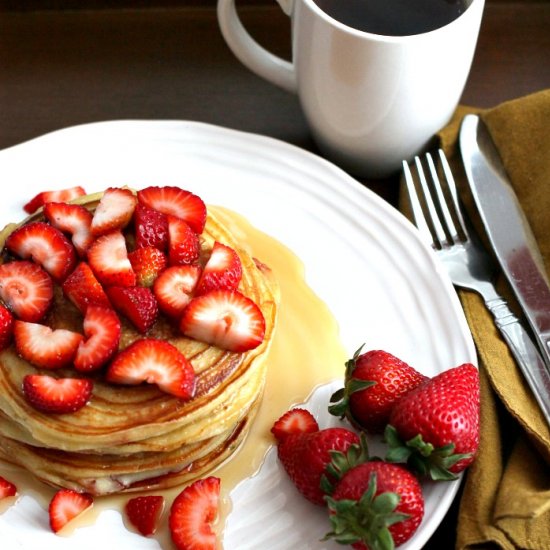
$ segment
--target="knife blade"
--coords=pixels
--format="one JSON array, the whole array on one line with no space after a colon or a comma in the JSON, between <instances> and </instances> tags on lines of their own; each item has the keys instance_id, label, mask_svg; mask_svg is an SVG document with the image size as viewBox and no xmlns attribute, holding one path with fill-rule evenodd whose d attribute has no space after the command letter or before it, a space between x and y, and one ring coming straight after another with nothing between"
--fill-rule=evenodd
<instances>
[{"instance_id":1,"label":"knife blade","mask_svg":"<svg viewBox=\"0 0 550 550\"><path fill-rule=\"evenodd\" d=\"M546 365L550 370L550 288L541 257L534 237L510 182L497 149L484 122L477 115L466 115L461 125L459 139L461 153L469 187L495 255L533 331Z\"/></svg>"}]
</instances>

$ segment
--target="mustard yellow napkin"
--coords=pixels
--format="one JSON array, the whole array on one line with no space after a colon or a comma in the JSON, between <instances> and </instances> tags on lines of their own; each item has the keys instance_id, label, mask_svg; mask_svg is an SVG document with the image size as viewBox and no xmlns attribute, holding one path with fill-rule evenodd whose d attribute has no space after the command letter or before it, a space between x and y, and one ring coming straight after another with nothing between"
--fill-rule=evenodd
<instances>
[{"instance_id":1,"label":"mustard yellow napkin","mask_svg":"<svg viewBox=\"0 0 550 550\"><path fill-rule=\"evenodd\" d=\"M494 325L492 318L477 295L461 290L459 294L478 351L481 381L481 437L479 455L467 473L460 508L457 532L457 549L468 550L491 548L541 550L550 549L550 431L508 349ZM550 274L550 89L506 103L492 109L478 112L487 125L504 162L505 167L543 255L546 269ZM457 146L457 134L464 114L475 110L460 106L452 121L440 134L440 143L450 159L459 188L465 189L464 175ZM502 278L496 284L518 312L510 290Z\"/></svg>"}]
</instances>

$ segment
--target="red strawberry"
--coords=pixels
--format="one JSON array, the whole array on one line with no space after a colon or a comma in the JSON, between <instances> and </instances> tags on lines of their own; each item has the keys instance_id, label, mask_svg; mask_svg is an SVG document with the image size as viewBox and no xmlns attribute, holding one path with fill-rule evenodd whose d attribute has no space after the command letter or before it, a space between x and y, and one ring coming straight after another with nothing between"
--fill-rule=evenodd
<instances>
[{"instance_id":1,"label":"red strawberry","mask_svg":"<svg viewBox=\"0 0 550 550\"><path fill-rule=\"evenodd\" d=\"M36 322L42 319L53 302L53 283L49 275L39 265L26 261L14 261L0 265L0 297L15 316L24 321Z\"/></svg>"},{"instance_id":2,"label":"red strawberry","mask_svg":"<svg viewBox=\"0 0 550 550\"><path fill-rule=\"evenodd\" d=\"M17 320L14 324L14 335L15 347L20 356L36 366L49 369L55 369L68 366L72 361L79 345L83 338L82 334L63 329L52 330L49 326Z\"/></svg>"},{"instance_id":3,"label":"red strawberry","mask_svg":"<svg viewBox=\"0 0 550 550\"><path fill-rule=\"evenodd\" d=\"M93 305L108 308L112 307L109 300L102 287L88 264L82 261L67 278L62 285L63 293L84 315L89 306Z\"/></svg>"},{"instance_id":4,"label":"red strawberry","mask_svg":"<svg viewBox=\"0 0 550 550\"><path fill-rule=\"evenodd\" d=\"M126 244L124 237L120 231L114 231L98 238L88 250L88 260L89 264L100 283L106 286L134 286L136 283L136 277L128 258Z\"/></svg>"},{"instance_id":5,"label":"red strawberry","mask_svg":"<svg viewBox=\"0 0 550 550\"><path fill-rule=\"evenodd\" d=\"M158 313L158 308L156 300L151 290L145 287L109 287L107 291L108 296L115 309L129 319L139 332L144 333L148 331L156 320Z\"/></svg>"},{"instance_id":6,"label":"red strawberry","mask_svg":"<svg viewBox=\"0 0 550 550\"><path fill-rule=\"evenodd\" d=\"M164 508L165 501L163 496L148 495L146 496L132 498L127 501L125 508L125 512L129 521L142 535L147 536L155 533Z\"/></svg>"},{"instance_id":7,"label":"red strawberry","mask_svg":"<svg viewBox=\"0 0 550 550\"><path fill-rule=\"evenodd\" d=\"M242 275L242 266L240 258L234 249L219 242L215 242L208 260L205 266L197 286L196 293L203 294L211 290L219 289L236 290L240 282Z\"/></svg>"},{"instance_id":8,"label":"red strawberry","mask_svg":"<svg viewBox=\"0 0 550 550\"><path fill-rule=\"evenodd\" d=\"M174 216L183 220L198 234L202 233L206 220L206 207L201 198L188 191L183 190L178 187L158 187L152 186L138 191L138 199L140 203L160 212Z\"/></svg>"},{"instance_id":9,"label":"red strawberry","mask_svg":"<svg viewBox=\"0 0 550 550\"><path fill-rule=\"evenodd\" d=\"M331 453L336 451L345 455L352 445L359 445L360 441L358 436L353 432L344 428L330 428L310 433L299 433L288 435L278 446L278 456L284 468L296 487L309 501L320 505L324 505L324 492L321 482L323 477L328 475L327 469L332 459Z\"/></svg>"},{"instance_id":10,"label":"red strawberry","mask_svg":"<svg viewBox=\"0 0 550 550\"><path fill-rule=\"evenodd\" d=\"M15 484L0 476L0 500L9 497L14 497L17 493L17 489Z\"/></svg>"},{"instance_id":11,"label":"red strawberry","mask_svg":"<svg viewBox=\"0 0 550 550\"><path fill-rule=\"evenodd\" d=\"M142 339L136 341L118 354L109 366L106 377L109 382L121 384L136 385L145 382L156 385L165 392L187 400L193 396L195 387L195 375L192 365L177 348L165 341L154 339Z\"/></svg>"},{"instance_id":12,"label":"red strawberry","mask_svg":"<svg viewBox=\"0 0 550 550\"><path fill-rule=\"evenodd\" d=\"M206 478L197 480L183 490L175 499L170 509L169 526L172 540L178 550L215 550L219 547L216 534L212 527L212 523L216 520L218 513L220 493L220 478L211 476Z\"/></svg>"},{"instance_id":13,"label":"red strawberry","mask_svg":"<svg viewBox=\"0 0 550 550\"><path fill-rule=\"evenodd\" d=\"M479 443L479 417L480 399L478 370L471 364L464 364L443 372L417 387L399 400L393 408L385 434L386 439L391 447L386 459L393 462L407 460L409 465L420 474L429 476L433 479L454 479L456 473L460 472L473 462Z\"/></svg>"},{"instance_id":14,"label":"red strawberry","mask_svg":"<svg viewBox=\"0 0 550 550\"><path fill-rule=\"evenodd\" d=\"M121 326L119 318L113 310L91 305L87 308L83 324L83 330L87 339L79 344L74 361L74 366L77 371L91 371L99 369L109 361L118 349L121 333Z\"/></svg>"},{"instance_id":15,"label":"red strawberry","mask_svg":"<svg viewBox=\"0 0 550 550\"><path fill-rule=\"evenodd\" d=\"M93 389L93 385L92 381L88 379L66 378L56 378L46 375L33 374L31 375L26 375L23 380L23 391L26 399L33 407L42 412L49 413L63 414L76 412L87 404L92 394Z\"/></svg>"},{"instance_id":16,"label":"red strawberry","mask_svg":"<svg viewBox=\"0 0 550 550\"><path fill-rule=\"evenodd\" d=\"M86 493L82 493L69 489L61 489L55 493L49 505L49 516L50 526L53 532L57 533L68 523L93 505L93 500L92 496Z\"/></svg>"},{"instance_id":17,"label":"red strawberry","mask_svg":"<svg viewBox=\"0 0 550 550\"><path fill-rule=\"evenodd\" d=\"M272 434L274 435L278 442L281 442L291 434L304 433L311 433L319 430L318 424L314 416L307 410L300 408L295 408L288 411L275 422L271 429Z\"/></svg>"},{"instance_id":18,"label":"red strawberry","mask_svg":"<svg viewBox=\"0 0 550 550\"><path fill-rule=\"evenodd\" d=\"M31 259L42 266L56 281L63 281L68 274L72 271L76 263L75 249L61 231L44 222L33 222L22 226L11 233L6 241L6 246L9 251L23 259Z\"/></svg>"},{"instance_id":19,"label":"red strawberry","mask_svg":"<svg viewBox=\"0 0 550 550\"><path fill-rule=\"evenodd\" d=\"M136 244L136 248L152 246L162 251L166 251L168 244L168 221L166 215L142 204L137 204L134 213L134 220Z\"/></svg>"},{"instance_id":20,"label":"red strawberry","mask_svg":"<svg viewBox=\"0 0 550 550\"><path fill-rule=\"evenodd\" d=\"M79 186L75 187L50 191L46 191L39 193L30 200L23 208L27 213L31 214L49 202L67 202L81 196L86 194L85 190Z\"/></svg>"},{"instance_id":21,"label":"red strawberry","mask_svg":"<svg viewBox=\"0 0 550 550\"><path fill-rule=\"evenodd\" d=\"M161 273L155 281L153 287L153 291L157 300L160 310L167 315L174 318L179 318L190 301L201 272L200 267L196 265L171 266Z\"/></svg>"},{"instance_id":22,"label":"red strawberry","mask_svg":"<svg viewBox=\"0 0 550 550\"><path fill-rule=\"evenodd\" d=\"M0 304L0 350L5 349L11 342L12 337L13 333L13 317L11 313L7 308Z\"/></svg>"},{"instance_id":23,"label":"red strawberry","mask_svg":"<svg viewBox=\"0 0 550 550\"><path fill-rule=\"evenodd\" d=\"M265 333L265 320L259 307L250 299L237 291L215 290L203 295L193 298L184 311L180 324L180 330L187 336L230 351L241 352L255 348L262 343Z\"/></svg>"},{"instance_id":24,"label":"red strawberry","mask_svg":"<svg viewBox=\"0 0 550 550\"><path fill-rule=\"evenodd\" d=\"M392 408L397 400L426 380L426 377L407 364L391 354L380 350L375 350L360 354L361 347L346 364L345 377L345 386L331 397L331 402L336 403L329 407L329 412L335 416L346 417L356 426L370 433L382 433L387 424Z\"/></svg>"},{"instance_id":25,"label":"red strawberry","mask_svg":"<svg viewBox=\"0 0 550 550\"><path fill-rule=\"evenodd\" d=\"M165 254L157 248L149 246L138 248L127 255L129 259L136 276L136 280L138 285L147 287L151 287L157 277L165 268L167 264L167 260Z\"/></svg>"},{"instance_id":26,"label":"red strawberry","mask_svg":"<svg viewBox=\"0 0 550 550\"><path fill-rule=\"evenodd\" d=\"M114 230L119 230L124 228L131 220L137 201L137 197L129 189L119 188L108 188L104 193L94 212L91 227L92 234L96 237L106 234Z\"/></svg>"},{"instance_id":27,"label":"red strawberry","mask_svg":"<svg viewBox=\"0 0 550 550\"><path fill-rule=\"evenodd\" d=\"M44 214L48 221L56 228L72 235L72 242L80 256L84 257L94 238L91 233L92 214L84 206L73 204L51 202L44 205Z\"/></svg>"},{"instance_id":28,"label":"red strawberry","mask_svg":"<svg viewBox=\"0 0 550 550\"><path fill-rule=\"evenodd\" d=\"M418 528L424 515L424 500L421 487L414 475L402 466L378 461L361 463L347 471L337 483L331 497L326 497L333 529L326 537L334 539L342 544L351 544L356 550L365 550L377 548L391 548L402 544L411 538Z\"/></svg>"},{"instance_id":29,"label":"red strawberry","mask_svg":"<svg viewBox=\"0 0 550 550\"><path fill-rule=\"evenodd\" d=\"M186 222L178 218L171 216L167 216L169 240L168 259L170 265L181 265L192 264L198 261L200 253L200 242L198 236Z\"/></svg>"}]
</instances>

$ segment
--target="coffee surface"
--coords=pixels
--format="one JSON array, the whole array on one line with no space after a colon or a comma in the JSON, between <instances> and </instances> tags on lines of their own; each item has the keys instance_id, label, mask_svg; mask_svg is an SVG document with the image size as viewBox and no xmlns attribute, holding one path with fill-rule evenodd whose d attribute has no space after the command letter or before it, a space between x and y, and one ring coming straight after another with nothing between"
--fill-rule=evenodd
<instances>
[{"instance_id":1,"label":"coffee surface","mask_svg":"<svg viewBox=\"0 0 550 550\"><path fill-rule=\"evenodd\" d=\"M467 8L467 0L314 0L319 7L332 18L350 27L361 31L388 36L402 36L418 34L437 29L451 22L460 16Z\"/></svg>"}]
</instances>

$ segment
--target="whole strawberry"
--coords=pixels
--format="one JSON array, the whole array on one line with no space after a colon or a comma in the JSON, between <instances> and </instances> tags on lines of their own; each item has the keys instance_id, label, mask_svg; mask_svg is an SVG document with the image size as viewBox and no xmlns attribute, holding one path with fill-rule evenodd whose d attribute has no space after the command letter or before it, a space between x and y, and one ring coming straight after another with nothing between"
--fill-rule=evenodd
<instances>
[{"instance_id":1,"label":"whole strawberry","mask_svg":"<svg viewBox=\"0 0 550 550\"><path fill-rule=\"evenodd\" d=\"M355 426L370 433L382 433L388 422L391 410L397 400L428 379L406 363L389 353L381 350L374 350L361 354L361 347L346 364L344 388L336 392L331 398L333 404L329 408L329 412L335 416L346 417Z\"/></svg>"},{"instance_id":2,"label":"whole strawberry","mask_svg":"<svg viewBox=\"0 0 550 550\"><path fill-rule=\"evenodd\" d=\"M400 545L410 539L417 529L424 515L424 500L420 484L413 474L403 466L379 461L370 461L358 465L347 471L337 483L331 496L326 498L329 510L333 531L327 534L326 538L332 538L343 544L351 544L353 548L360 550L390 548Z\"/></svg>"},{"instance_id":3,"label":"whole strawberry","mask_svg":"<svg viewBox=\"0 0 550 550\"><path fill-rule=\"evenodd\" d=\"M395 405L390 416L390 424L384 434L390 448L386 459L393 462L407 461L414 470L433 479L454 479L456 474L464 469L473 462L479 443L479 412L480 402L478 370L471 364L464 364L439 374L406 395Z\"/></svg>"},{"instance_id":4,"label":"whole strawberry","mask_svg":"<svg viewBox=\"0 0 550 550\"><path fill-rule=\"evenodd\" d=\"M321 486L322 478L328 474L326 470L332 459L331 453L335 451L345 454L351 446L359 444L359 437L353 432L344 428L330 428L317 431L290 434L278 444L278 456L287 473L299 491L310 501L319 505L325 505L324 497L325 493Z\"/></svg>"}]
</instances>

